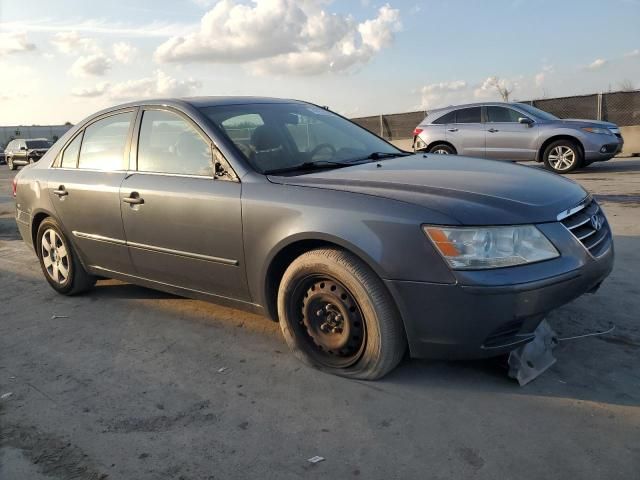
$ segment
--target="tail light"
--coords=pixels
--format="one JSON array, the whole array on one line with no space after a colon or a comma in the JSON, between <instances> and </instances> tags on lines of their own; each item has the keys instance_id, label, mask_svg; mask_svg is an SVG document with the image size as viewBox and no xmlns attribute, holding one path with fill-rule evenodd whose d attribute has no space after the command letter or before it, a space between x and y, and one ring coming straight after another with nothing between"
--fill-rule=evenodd
<instances>
[{"instance_id":1,"label":"tail light","mask_svg":"<svg viewBox=\"0 0 640 480\"><path fill-rule=\"evenodd\" d=\"M14 177L12 181L12 191L13 197L16 197L17 193L17 179Z\"/></svg>"},{"instance_id":2,"label":"tail light","mask_svg":"<svg viewBox=\"0 0 640 480\"><path fill-rule=\"evenodd\" d=\"M419 134L423 132L423 129L421 128L415 128L413 132L413 136L415 137L419 135Z\"/></svg>"}]
</instances>

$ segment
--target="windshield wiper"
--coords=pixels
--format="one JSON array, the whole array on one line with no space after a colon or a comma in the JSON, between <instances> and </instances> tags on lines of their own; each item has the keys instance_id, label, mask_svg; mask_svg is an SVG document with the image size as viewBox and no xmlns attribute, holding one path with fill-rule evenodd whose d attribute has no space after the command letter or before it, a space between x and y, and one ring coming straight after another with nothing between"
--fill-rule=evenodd
<instances>
[{"instance_id":1,"label":"windshield wiper","mask_svg":"<svg viewBox=\"0 0 640 480\"><path fill-rule=\"evenodd\" d=\"M320 160L316 161L312 161L304 162L300 164L289 167L282 168L269 170L263 172L268 175L297 171L325 169L332 168L339 168L349 166L349 164L342 162L333 161L325 160Z\"/></svg>"},{"instance_id":2,"label":"windshield wiper","mask_svg":"<svg viewBox=\"0 0 640 480\"><path fill-rule=\"evenodd\" d=\"M360 161L371 160L375 161L377 160L401 157L413 155L412 153L406 152L373 152L366 157L357 159L356 159L348 163L358 162Z\"/></svg>"}]
</instances>

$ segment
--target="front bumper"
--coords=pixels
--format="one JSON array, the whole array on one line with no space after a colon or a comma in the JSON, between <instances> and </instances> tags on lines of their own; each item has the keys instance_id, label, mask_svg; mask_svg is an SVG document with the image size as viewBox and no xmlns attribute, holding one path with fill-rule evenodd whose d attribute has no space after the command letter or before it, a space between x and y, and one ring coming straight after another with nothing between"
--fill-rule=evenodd
<instances>
[{"instance_id":1,"label":"front bumper","mask_svg":"<svg viewBox=\"0 0 640 480\"><path fill-rule=\"evenodd\" d=\"M457 284L439 284L389 280L385 282L397 303L405 325L411 356L417 358L469 359L497 356L508 352L533 339L533 333L539 324L550 311L563 305L586 293L595 291L612 270L614 257L613 243L597 258L592 257L577 240L567 236L560 224L547 224L545 233L560 236L568 245L559 258L538 264L487 271L468 272L460 277Z\"/></svg>"},{"instance_id":2,"label":"front bumper","mask_svg":"<svg viewBox=\"0 0 640 480\"><path fill-rule=\"evenodd\" d=\"M586 162L590 163L598 161L605 161L611 159L622 151L624 144L623 136L616 136L612 137L608 137L607 142L601 143L597 143L589 145L585 145L585 158Z\"/></svg>"}]
</instances>

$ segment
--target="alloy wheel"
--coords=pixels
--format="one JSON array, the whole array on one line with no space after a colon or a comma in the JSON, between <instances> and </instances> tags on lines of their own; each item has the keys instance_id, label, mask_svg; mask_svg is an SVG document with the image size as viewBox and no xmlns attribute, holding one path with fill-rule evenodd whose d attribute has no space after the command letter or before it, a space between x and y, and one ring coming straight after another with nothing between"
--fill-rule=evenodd
<instances>
[{"instance_id":1,"label":"alloy wheel","mask_svg":"<svg viewBox=\"0 0 640 480\"><path fill-rule=\"evenodd\" d=\"M53 281L60 285L66 283L69 277L70 263L70 259L68 253L67 248L59 234L53 229L46 229L41 240L41 253L46 272Z\"/></svg>"},{"instance_id":2,"label":"alloy wheel","mask_svg":"<svg viewBox=\"0 0 640 480\"><path fill-rule=\"evenodd\" d=\"M440 154L447 155L450 153L445 149L437 149L432 152L435 154Z\"/></svg>"},{"instance_id":3,"label":"alloy wheel","mask_svg":"<svg viewBox=\"0 0 640 480\"><path fill-rule=\"evenodd\" d=\"M575 164L576 160L576 154L574 150L570 147L561 145L558 145L551 150L549 154L548 159L549 163L554 170L561 171L565 171L570 169Z\"/></svg>"}]
</instances>

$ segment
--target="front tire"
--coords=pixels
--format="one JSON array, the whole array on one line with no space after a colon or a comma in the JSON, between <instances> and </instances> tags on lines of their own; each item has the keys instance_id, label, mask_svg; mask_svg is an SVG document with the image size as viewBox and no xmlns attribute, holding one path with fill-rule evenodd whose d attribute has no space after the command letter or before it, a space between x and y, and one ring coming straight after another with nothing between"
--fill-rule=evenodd
<instances>
[{"instance_id":1,"label":"front tire","mask_svg":"<svg viewBox=\"0 0 640 480\"><path fill-rule=\"evenodd\" d=\"M454 149L449 145L445 144L436 144L429 149L429 153L436 154L450 155L454 155L456 153Z\"/></svg>"},{"instance_id":2,"label":"front tire","mask_svg":"<svg viewBox=\"0 0 640 480\"><path fill-rule=\"evenodd\" d=\"M291 263L284 274L278 294L278 311L281 329L287 343L297 357L305 363L328 373L356 379L369 380L379 379L395 368L402 358L406 349L406 339L401 319L390 295L380 278L362 260L349 253L338 249L326 248L306 252Z\"/></svg>"},{"instance_id":3,"label":"front tire","mask_svg":"<svg viewBox=\"0 0 640 480\"><path fill-rule=\"evenodd\" d=\"M85 271L70 243L55 220L47 217L39 226L37 234L37 252L44 276L53 289L64 295L75 295L90 289L95 284L96 278Z\"/></svg>"},{"instance_id":4,"label":"front tire","mask_svg":"<svg viewBox=\"0 0 640 480\"><path fill-rule=\"evenodd\" d=\"M543 160L546 168L560 174L568 173L583 166L583 155L576 143L569 140L558 140L548 145L543 154Z\"/></svg>"}]
</instances>

